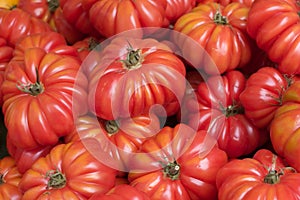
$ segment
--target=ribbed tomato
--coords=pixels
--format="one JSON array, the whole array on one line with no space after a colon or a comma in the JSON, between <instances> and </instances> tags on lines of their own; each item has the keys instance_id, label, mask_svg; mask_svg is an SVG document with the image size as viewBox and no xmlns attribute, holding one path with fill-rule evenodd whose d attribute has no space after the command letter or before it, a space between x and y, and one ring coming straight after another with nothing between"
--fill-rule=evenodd
<instances>
[{"instance_id":1,"label":"ribbed tomato","mask_svg":"<svg viewBox=\"0 0 300 200\"><path fill-rule=\"evenodd\" d=\"M173 39L176 44L181 48L183 56L187 58L187 60L192 61L195 68L198 68L209 74L220 74L233 69L244 66L250 61L251 55L251 48L250 44L251 42L246 32L246 25L249 8L243 4L235 2L224 6L217 3L211 3L199 4L194 9L180 17L176 22L174 26L174 30L187 35L191 40L175 35ZM217 69L206 63L209 55L217 67ZM198 45L200 45L207 53L191 50Z\"/></svg>"},{"instance_id":2,"label":"ribbed tomato","mask_svg":"<svg viewBox=\"0 0 300 200\"><path fill-rule=\"evenodd\" d=\"M256 0L252 5L248 17L247 29L250 36L256 40L258 46L262 49L267 52L269 57L274 62L279 64L278 68L282 73L291 74L300 74L300 53L299 49L300 39L299 35L300 33L300 21L299 16L300 6L298 0L274 0L270 1L260 0Z\"/></svg>"},{"instance_id":3,"label":"ribbed tomato","mask_svg":"<svg viewBox=\"0 0 300 200\"><path fill-rule=\"evenodd\" d=\"M300 196L300 174L284 164L283 160L269 151L261 148L253 157L253 158L237 159L230 161L226 164L218 171L216 180L218 189L218 200L243 200L266 199L281 199L298 200Z\"/></svg>"},{"instance_id":4,"label":"ribbed tomato","mask_svg":"<svg viewBox=\"0 0 300 200\"><path fill-rule=\"evenodd\" d=\"M62 144L55 146L48 155L39 159L33 164L31 168L24 173L19 185L20 190L23 194L22 200L52 199L61 200L87 200L95 193L99 192L104 193L108 192L114 185L116 174L116 170L109 167L99 161L91 154L89 152L81 142L73 142L75 143Z\"/></svg>"},{"instance_id":5,"label":"ribbed tomato","mask_svg":"<svg viewBox=\"0 0 300 200\"><path fill-rule=\"evenodd\" d=\"M217 199L217 192L215 179L217 172L223 165L227 163L227 156L225 152L219 149L213 139L203 130L197 132L185 124L178 124L173 128L166 126L158 133L154 136L146 140L142 145L140 149L140 154L133 156L131 163L131 169L128 176L131 185L144 192L153 200L215 200Z\"/></svg>"},{"instance_id":6,"label":"ribbed tomato","mask_svg":"<svg viewBox=\"0 0 300 200\"><path fill-rule=\"evenodd\" d=\"M89 102L90 110L102 119L111 120L121 117L137 116L143 114L148 114L152 106L157 104L164 108L165 113L161 109L157 109L160 115L168 116L176 114L180 108L179 103L183 98L185 91L185 74L186 72L184 62L172 52L168 46L153 39L148 38L144 39L136 39L125 37L116 37L103 50L100 55L102 60L93 70L90 75L89 90Z\"/></svg>"}]
</instances>

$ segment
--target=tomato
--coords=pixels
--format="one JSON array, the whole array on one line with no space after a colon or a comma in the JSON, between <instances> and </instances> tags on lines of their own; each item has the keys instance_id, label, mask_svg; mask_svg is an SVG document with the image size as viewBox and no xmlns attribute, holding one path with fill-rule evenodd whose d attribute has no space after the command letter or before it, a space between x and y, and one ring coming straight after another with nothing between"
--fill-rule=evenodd
<instances>
[{"instance_id":1,"label":"tomato","mask_svg":"<svg viewBox=\"0 0 300 200\"><path fill-rule=\"evenodd\" d=\"M33 149L24 149L17 147L16 146L12 144L10 137L7 137L6 140L6 145L9 155L15 160L18 171L22 174L26 172L27 170L31 168L32 164L38 159L41 157L46 156L55 145L57 145L58 144L45 146L40 146Z\"/></svg>"},{"instance_id":2,"label":"tomato","mask_svg":"<svg viewBox=\"0 0 300 200\"><path fill-rule=\"evenodd\" d=\"M121 117L135 116L148 113L153 105L158 104L161 108L151 110L162 116L168 116L176 114L180 108L179 103L183 97L185 90L185 66L179 57L170 51L168 46L153 39L148 38L144 39L136 39L124 37L117 37L106 46L101 53L102 62L98 64L91 73L89 85L89 105L91 112L95 113L100 118L108 120L112 120ZM161 106L166 110L162 111Z\"/></svg>"},{"instance_id":3,"label":"tomato","mask_svg":"<svg viewBox=\"0 0 300 200\"><path fill-rule=\"evenodd\" d=\"M53 19L55 27L55 30L62 35L63 35L69 44L74 44L74 43L83 39L88 36L85 34L81 32L73 25L68 22L63 14L62 8L60 7L58 7L55 11L53 15Z\"/></svg>"},{"instance_id":4,"label":"tomato","mask_svg":"<svg viewBox=\"0 0 300 200\"><path fill-rule=\"evenodd\" d=\"M240 95L240 99L245 111L245 114L257 127L262 128L268 127L270 123L274 116L275 111L281 106L285 92L289 86L293 83L293 79L296 79L296 77L293 78L283 74L275 68L267 66L265 66L255 72L251 75L247 81L245 89Z\"/></svg>"},{"instance_id":5,"label":"tomato","mask_svg":"<svg viewBox=\"0 0 300 200\"><path fill-rule=\"evenodd\" d=\"M121 118L114 120L105 120L99 119L91 114L87 114L76 119L75 129L63 139L67 143L69 142L81 140L85 138L94 138L93 142L100 148L105 148L104 153L110 155L109 159L104 162L109 163L111 160L118 167L120 171L127 171L128 158L131 154L137 152L141 145L145 140L147 138L157 133L160 129L160 122L158 117L154 115L146 116L138 116L131 118ZM102 154L95 151L96 157L100 156L99 159L101 159ZM86 146L90 146L87 141Z\"/></svg>"},{"instance_id":6,"label":"tomato","mask_svg":"<svg viewBox=\"0 0 300 200\"><path fill-rule=\"evenodd\" d=\"M87 0L83 0L84 7L89 10L89 18L91 22L98 32L105 37L109 37L125 31L139 28L148 27L163 27L166 23L166 16L165 11L167 7L167 0L158 0L154 1L150 0L139 0L135 1L127 0Z\"/></svg>"},{"instance_id":7,"label":"tomato","mask_svg":"<svg viewBox=\"0 0 300 200\"><path fill-rule=\"evenodd\" d=\"M188 12L193 8L196 6L196 0L167 0L166 17L168 20L167 24L165 25L173 25L177 20L180 17L184 14Z\"/></svg>"},{"instance_id":8,"label":"tomato","mask_svg":"<svg viewBox=\"0 0 300 200\"><path fill-rule=\"evenodd\" d=\"M59 1L57 0L19 0L18 8L19 8L29 13L33 16L46 22L50 25L53 30L56 30L54 22L53 17L55 11L59 6Z\"/></svg>"},{"instance_id":9,"label":"tomato","mask_svg":"<svg viewBox=\"0 0 300 200\"><path fill-rule=\"evenodd\" d=\"M180 17L176 22L174 26L174 30L187 35L191 40L175 35L173 39L176 44L181 48L183 56L194 63L194 67L203 70L208 74L221 74L225 72L245 65L250 61L251 55L250 39L246 33L246 25L249 8L242 4L238 3L233 3L229 4L225 7L217 3L208 3L206 4L199 4L194 9ZM197 45L201 45L207 54L199 51L191 51L191 48ZM216 65L217 69L206 63L209 55Z\"/></svg>"},{"instance_id":10,"label":"tomato","mask_svg":"<svg viewBox=\"0 0 300 200\"><path fill-rule=\"evenodd\" d=\"M35 48L39 48L47 53L54 53L60 55L72 56L75 59L77 59L78 55L77 49L73 47L68 45L65 38L60 34L56 32L52 31L50 32L36 33L24 37L16 43L12 60L15 61L24 61L24 57L27 49Z\"/></svg>"},{"instance_id":11,"label":"tomato","mask_svg":"<svg viewBox=\"0 0 300 200\"><path fill-rule=\"evenodd\" d=\"M298 102L290 102L286 103L277 109L273 120L270 125L270 136L273 147L276 153L285 159L287 163L298 171L300 170L300 164L299 160L300 150L299 146L300 138L299 124L300 108L299 99ZM297 84L297 89L299 92L299 84ZM296 88L291 88L294 89Z\"/></svg>"},{"instance_id":12,"label":"tomato","mask_svg":"<svg viewBox=\"0 0 300 200\"><path fill-rule=\"evenodd\" d=\"M94 193L98 192L105 193L113 187L116 175L116 171L100 162L91 154L89 152L81 142L73 142L75 143L62 144L55 146L48 155L39 159L33 164L31 168L24 173L19 185L20 190L23 194L23 200L49 199L72 200L85 200L90 198Z\"/></svg>"},{"instance_id":13,"label":"tomato","mask_svg":"<svg viewBox=\"0 0 300 200\"><path fill-rule=\"evenodd\" d=\"M29 149L44 145L52 145L57 143L60 137L67 135L74 129L74 116L85 114L88 108L86 103L87 93L87 80L83 73L79 72L80 63L77 58L73 56L61 55L51 52L47 52L41 48L28 48L24 53L24 61L16 61L8 63L5 75L5 79L2 85L3 99L4 103L2 108L5 118L5 124L13 144L20 148ZM80 83L75 88L75 80Z\"/></svg>"},{"instance_id":14,"label":"tomato","mask_svg":"<svg viewBox=\"0 0 300 200\"><path fill-rule=\"evenodd\" d=\"M12 59L13 55L14 48L10 46L9 45L6 40L2 37L0 37L0 71L4 71L6 67L6 66L11 59Z\"/></svg>"},{"instance_id":15,"label":"tomato","mask_svg":"<svg viewBox=\"0 0 300 200\"><path fill-rule=\"evenodd\" d=\"M18 200L22 198L22 195L18 188L18 185L20 181L22 176L19 172L16 166L15 160L11 157L10 156L6 156L0 160L0 198L4 200Z\"/></svg>"},{"instance_id":16,"label":"tomato","mask_svg":"<svg viewBox=\"0 0 300 200\"><path fill-rule=\"evenodd\" d=\"M300 40L298 36L300 32L299 15L298 15L300 8L298 0L278 0L272 1L258 0L253 3L249 12L248 18L247 29L250 36L255 39L259 47L267 52L269 57L274 62L279 64L278 68L282 73L291 74L298 74L300 73L299 48L299 42Z\"/></svg>"},{"instance_id":17,"label":"tomato","mask_svg":"<svg viewBox=\"0 0 300 200\"><path fill-rule=\"evenodd\" d=\"M122 185L118 185L113 188L105 194L97 193L92 196L89 200L100 200L98 199L105 200L133 200L131 199L138 200L150 200L150 198L144 193L138 190L134 187L126 184L120 184Z\"/></svg>"},{"instance_id":18,"label":"tomato","mask_svg":"<svg viewBox=\"0 0 300 200\"><path fill-rule=\"evenodd\" d=\"M216 179L218 190L218 194L219 200L226 200L230 199L239 200L268 199L284 199L295 200L299 199L300 191L300 174L291 169L285 165L281 158L273 154L269 150L261 149L252 158L236 159L230 161L226 164L218 171Z\"/></svg>"},{"instance_id":19,"label":"tomato","mask_svg":"<svg viewBox=\"0 0 300 200\"><path fill-rule=\"evenodd\" d=\"M238 71L234 70L224 74L223 76L212 76L208 78L206 82L202 82L198 85L198 89L196 93L196 98L188 98L186 104L186 116L182 117L189 125L197 130L205 129L218 140L219 147L223 150L232 158L250 154L259 147L266 142L267 136L266 131L256 128L248 118L244 114L243 109L239 97L245 88L246 80L243 74Z\"/></svg>"},{"instance_id":20,"label":"tomato","mask_svg":"<svg viewBox=\"0 0 300 200\"><path fill-rule=\"evenodd\" d=\"M216 173L227 161L227 157L226 153L218 148L216 143L210 144L214 140L203 130L197 132L185 124L178 124L173 128L166 126L158 133L151 138L147 139L141 146L139 155L133 157L131 163L131 169L128 176L131 185L144 192L153 200L157 200L198 199L209 200L217 199L217 192L215 182Z\"/></svg>"},{"instance_id":21,"label":"tomato","mask_svg":"<svg viewBox=\"0 0 300 200\"><path fill-rule=\"evenodd\" d=\"M10 46L14 46L19 39L25 36L36 33L47 32L52 31L52 28L45 22L32 16L28 13L18 8L16 8L12 10L0 9L0 37L3 37L7 42Z\"/></svg>"}]
</instances>

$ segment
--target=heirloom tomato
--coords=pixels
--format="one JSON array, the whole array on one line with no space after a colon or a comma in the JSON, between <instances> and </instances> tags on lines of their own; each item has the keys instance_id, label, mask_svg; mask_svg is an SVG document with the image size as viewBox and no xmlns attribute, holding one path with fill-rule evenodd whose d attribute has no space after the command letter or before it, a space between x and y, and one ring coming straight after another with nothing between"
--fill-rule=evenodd
<instances>
[{"instance_id":1,"label":"heirloom tomato","mask_svg":"<svg viewBox=\"0 0 300 200\"><path fill-rule=\"evenodd\" d=\"M246 25L249 8L242 4L236 2L229 4L225 7L217 3L213 3L199 4L189 12L181 16L176 22L174 26L174 30L184 34L185 34L193 40L188 40L182 37L177 37L180 35L174 35L173 41L181 48L183 56L195 63L194 67L198 68L209 74L220 74L233 69L244 66L250 61L251 55L250 39L246 33ZM214 62L218 70L205 63L207 55L209 55ZM194 51L190 48L198 44L209 54L198 52L200 51Z\"/></svg>"},{"instance_id":2,"label":"heirloom tomato","mask_svg":"<svg viewBox=\"0 0 300 200\"><path fill-rule=\"evenodd\" d=\"M19 191L18 186L22 176L21 174L18 170L15 161L12 157L8 156L4 157L0 160L0 199L5 200L20 200L22 197L22 193Z\"/></svg>"},{"instance_id":3,"label":"heirloom tomato","mask_svg":"<svg viewBox=\"0 0 300 200\"><path fill-rule=\"evenodd\" d=\"M63 14L62 8L60 7L58 7L55 11L53 15L53 19L55 27L56 32L57 32L64 36L68 43L70 44L74 44L74 43L83 39L86 37L87 37L87 35L81 32L73 25L68 22Z\"/></svg>"},{"instance_id":4,"label":"heirloom tomato","mask_svg":"<svg viewBox=\"0 0 300 200\"><path fill-rule=\"evenodd\" d=\"M103 50L100 55L103 60L93 70L90 75L89 90L89 94L88 98L89 102L90 110L102 119L111 120L121 117L135 116L148 113L150 109L162 116L168 116L176 114L180 108L179 103L183 98L185 91L185 75L186 73L185 66L181 59L172 52L168 46L155 40L150 38L142 39L136 39L125 37L116 37ZM154 104L159 106L154 108Z\"/></svg>"},{"instance_id":5,"label":"heirloom tomato","mask_svg":"<svg viewBox=\"0 0 300 200\"><path fill-rule=\"evenodd\" d=\"M277 109L273 120L270 125L270 137L272 145L274 149L277 154L285 159L287 163L298 171L300 171L300 163L299 159L300 153L300 148L299 144L300 140L300 125L299 127L300 122L299 117L300 119L300 106L299 99L297 103L293 102L288 102L283 105ZM298 92L300 88L298 85Z\"/></svg>"},{"instance_id":6,"label":"heirloom tomato","mask_svg":"<svg viewBox=\"0 0 300 200\"><path fill-rule=\"evenodd\" d=\"M138 0L134 1L130 0L83 0L84 7L89 10L89 18L91 22L98 32L105 37L109 37L125 31L139 28L148 27L161 27L165 25L167 20L166 16L167 0Z\"/></svg>"},{"instance_id":7,"label":"heirloom tomato","mask_svg":"<svg viewBox=\"0 0 300 200\"><path fill-rule=\"evenodd\" d=\"M239 97L245 88L246 80L243 74L239 71L233 70L226 73L220 77L218 76L211 76L204 82L199 83L196 95L197 98L187 98L185 103L186 107L186 116L183 118L189 125L197 130L205 129L206 130L217 139L220 149L225 150L229 157L237 157L251 153L265 142L267 138L267 134L266 132L255 127L251 121L244 115L243 107L241 104Z\"/></svg>"},{"instance_id":8,"label":"heirloom tomato","mask_svg":"<svg viewBox=\"0 0 300 200\"><path fill-rule=\"evenodd\" d=\"M295 80L299 79L299 78L283 74L275 68L267 66L264 66L257 71L252 74L247 80L245 89L240 95L240 100L244 108L245 114L253 123L256 126L260 128L264 128L268 127L274 116L275 111L282 105L284 96L286 91Z\"/></svg>"},{"instance_id":9,"label":"heirloom tomato","mask_svg":"<svg viewBox=\"0 0 300 200\"><path fill-rule=\"evenodd\" d=\"M6 145L9 155L15 160L18 171L22 174L26 172L27 170L31 168L32 164L39 158L47 155L54 146L58 144L45 146L40 146L33 149L23 149L16 146L12 144L11 140L8 135L8 137L6 139Z\"/></svg>"},{"instance_id":10,"label":"heirloom tomato","mask_svg":"<svg viewBox=\"0 0 300 200\"><path fill-rule=\"evenodd\" d=\"M92 138L93 144L97 144L99 148L103 148L103 153L110 156L107 162L111 161L116 164L120 171L126 171L128 163L128 158L132 153L137 152L143 142L147 138L152 136L160 130L160 122L158 117L154 115L146 116L138 116L131 118L121 118L114 120L105 120L99 119L95 116L91 114L81 116L76 119L74 132L73 131L64 138L64 141L68 143L68 142L77 141L87 138ZM94 152L97 156L101 156L104 154ZM86 146L90 146L87 140Z\"/></svg>"},{"instance_id":11,"label":"heirloom tomato","mask_svg":"<svg viewBox=\"0 0 300 200\"><path fill-rule=\"evenodd\" d=\"M255 39L259 47L267 52L269 57L273 62L278 63L278 68L282 73L291 74L300 74L300 53L299 48L300 40L299 36L300 32L300 23L299 16L300 6L298 0L275 0L269 1L261 0L257 0L251 6L248 17L247 29L250 36Z\"/></svg>"},{"instance_id":12,"label":"heirloom tomato","mask_svg":"<svg viewBox=\"0 0 300 200\"><path fill-rule=\"evenodd\" d=\"M66 20L79 31L87 35L97 37L100 35L99 33L94 27L89 18L89 12L83 8L83 1L81 0L65 0L60 2L60 6L62 10L62 12Z\"/></svg>"},{"instance_id":13,"label":"heirloom tomato","mask_svg":"<svg viewBox=\"0 0 300 200\"><path fill-rule=\"evenodd\" d=\"M12 10L0 9L0 37L3 37L7 42L10 46L14 46L19 39L27 35L33 34L36 33L53 31L49 24L33 16L19 8L16 8Z\"/></svg>"},{"instance_id":14,"label":"heirloom tomato","mask_svg":"<svg viewBox=\"0 0 300 200\"><path fill-rule=\"evenodd\" d=\"M59 6L59 0L19 0L18 8L19 8L29 13L33 16L46 22L50 25L53 30L56 30L54 22L53 17L55 11Z\"/></svg>"},{"instance_id":15,"label":"heirloom tomato","mask_svg":"<svg viewBox=\"0 0 300 200\"><path fill-rule=\"evenodd\" d=\"M166 126L158 133L152 137L147 139L142 145L140 149L139 154L132 157L131 166L128 177L130 184L139 190L145 192L153 200L199 200L212 200L217 199L217 191L215 179L218 170L228 161L226 153L218 148L213 138L210 138L206 131L202 130L197 132L185 124L178 124L173 128Z\"/></svg>"},{"instance_id":16,"label":"heirloom tomato","mask_svg":"<svg viewBox=\"0 0 300 200\"><path fill-rule=\"evenodd\" d=\"M298 200L300 196L300 174L295 172L292 168L286 166L281 158L278 157L271 152L265 149L261 149L252 158L236 159L230 161L226 164L218 171L216 179L219 200L246 200L263 199L282 200L286 199L293 200Z\"/></svg>"},{"instance_id":17,"label":"heirloom tomato","mask_svg":"<svg viewBox=\"0 0 300 200\"><path fill-rule=\"evenodd\" d=\"M188 12L193 8L196 6L196 0L167 0L166 17L168 21L169 22L165 25L170 25L172 26L177 20L180 17L184 14Z\"/></svg>"},{"instance_id":18,"label":"heirloom tomato","mask_svg":"<svg viewBox=\"0 0 300 200\"><path fill-rule=\"evenodd\" d=\"M105 194L99 193L94 194L89 200L131 200L150 200L149 196L147 195L143 192L138 190L134 187L126 184L120 184L122 185L118 185L113 188Z\"/></svg>"},{"instance_id":19,"label":"heirloom tomato","mask_svg":"<svg viewBox=\"0 0 300 200\"><path fill-rule=\"evenodd\" d=\"M52 31L53 32L47 32L32 34L24 37L17 42L14 49L12 61L23 61L25 60L24 56L27 49L37 48L40 49L46 53L54 53L58 55L61 55L72 56L77 59L78 55L79 55L77 49L73 47L68 45L64 37L60 34Z\"/></svg>"},{"instance_id":20,"label":"heirloom tomato","mask_svg":"<svg viewBox=\"0 0 300 200\"><path fill-rule=\"evenodd\" d=\"M5 79L2 85L3 101L3 105L2 109L7 130L13 144L20 148L31 149L43 145L52 145L57 143L60 137L67 135L73 130L74 124L74 116L85 114L87 111L87 80L84 74L79 71L80 63L77 58L73 56L61 55L51 52L47 52L40 48L30 48L25 50L24 55L24 61L11 61L7 66L5 73ZM76 80L79 84L75 85Z\"/></svg>"},{"instance_id":21,"label":"heirloom tomato","mask_svg":"<svg viewBox=\"0 0 300 200\"><path fill-rule=\"evenodd\" d=\"M35 200L39 199L58 200L88 200L93 194L98 192L105 193L111 189L114 185L116 175L116 171L97 160L92 154L90 154L82 143L78 141L65 144L61 144L54 147L46 156L39 159L33 164L31 168L24 173L19 184L20 191L24 194L22 200Z\"/></svg>"}]
</instances>

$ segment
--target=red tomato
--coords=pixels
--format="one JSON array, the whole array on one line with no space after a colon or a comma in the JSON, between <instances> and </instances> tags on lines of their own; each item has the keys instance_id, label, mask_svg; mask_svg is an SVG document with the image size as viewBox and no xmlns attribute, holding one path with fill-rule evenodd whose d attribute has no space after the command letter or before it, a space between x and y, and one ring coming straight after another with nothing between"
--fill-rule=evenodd
<instances>
[{"instance_id":1,"label":"red tomato","mask_svg":"<svg viewBox=\"0 0 300 200\"><path fill-rule=\"evenodd\" d=\"M160 115L167 116L176 114L180 108L179 104L185 92L185 66L179 57L172 53L167 46L153 39L132 39L124 37L117 37L101 52L102 62L91 72L89 86L89 102L90 110L99 117L108 120L112 120L121 117L135 116L148 113L151 107L156 104L161 105L165 110L165 114L161 109L158 111Z\"/></svg>"},{"instance_id":2,"label":"red tomato","mask_svg":"<svg viewBox=\"0 0 300 200\"><path fill-rule=\"evenodd\" d=\"M293 79L296 79L283 74L275 68L266 66L264 66L256 72L251 75L247 81L245 89L241 92L240 99L245 111L245 115L259 128L264 128L268 127L270 123L274 116L275 111L282 105L285 92L289 86L293 83Z\"/></svg>"},{"instance_id":3,"label":"red tomato","mask_svg":"<svg viewBox=\"0 0 300 200\"><path fill-rule=\"evenodd\" d=\"M221 74L225 72L245 65L250 61L251 55L250 41L246 33L246 29L247 17L249 8L242 4L238 3L233 3L229 4L225 7L216 3L207 3L205 4L199 4L191 11L181 16L176 22L174 26L174 30L187 35L187 36L193 40L189 40L179 35L175 35L173 39L176 44L181 48L183 56L187 58L187 60L192 61L195 68L198 68L209 74ZM190 50L197 45L201 45L206 52L202 52ZM206 63L209 55L217 67L217 69Z\"/></svg>"},{"instance_id":4,"label":"red tomato","mask_svg":"<svg viewBox=\"0 0 300 200\"><path fill-rule=\"evenodd\" d=\"M56 31L65 37L69 44L74 44L74 43L83 39L87 36L81 32L73 25L68 22L63 14L62 8L60 7L56 9L53 15L53 17L55 28Z\"/></svg>"},{"instance_id":5,"label":"red tomato","mask_svg":"<svg viewBox=\"0 0 300 200\"><path fill-rule=\"evenodd\" d=\"M0 9L0 37L3 37L7 41L10 46L14 46L19 39L25 36L36 33L52 31L51 27L45 22L32 16L28 13L18 8L16 8L12 10Z\"/></svg>"},{"instance_id":6,"label":"red tomato","mask_svg":"<svg viewBox=\"0 0 300 200\"><path fill-rule=\"evenodd\" d=\"M266 51L270 59L274 62L279 64L278 68L282 73L293 74L300 74L300 56L299 45L300 39L298 36L300 33L300 22L298 13L300 9L299 2L296 0L277 0L273 1L257 0L252 5L248 17L247 29L250 36L255 39L259 47Z\"/></svg>"},{"instance_id":7,"label":"red tomato","mask_svg":"<svg viewBox=\"0 0 300 200\"><path fill-rule=\"evenodd\" d=\"M108 37L115 35L124 31L140 28L147 27L161 27L166 24L166 16L167 0L158 0L154 1L150 0L138 0L134 1L128 0L83 0L84 7L89 10L89 18L91 22L101 35Z\"/></svg>"},{"instance_id":8,"label":"red tomato","mask_svg":"<svg viewBox=\"0 0 300 200\"><path fill-rule=\"evenodd\" d=\"M6 145L9 155L15 160L18 171L22 174L26 172L27 170L31 168L32 164L38 159L41 157L46 156L50 151L56 144L51 146L43 146L37 147L33 149L25 149L19 148L12 144L11 140L8 136L6 139Z\"/></svg>"},{"instance_id":9,"label":"red tomato","mask_svg":"<svg viewBox=\"0 0 300 200\"><path fill-rule=\"evenodd\" d=\"M12 157L8 156L1 159L0 160L0 199L7 200L20 200L22 197L22 193L19 191L18 186L22 176L19 172L16 166L15 160Z\"/></svg>"},{"instance_id":10,"label":"red tomato","mask_svg":"<svg viewBox=\"0 0 300 200\"><path fill-rule=\"evenodd\" d=\"M257 152L253 157L254 158L237 159L230 161L226 164L218 171L216 179L218 190L218 200L243 200L266 199L281 199L298 200L300 193L300 174L285 166L282 159L273 154L270 151L262 149Z\"/></svg>"},{"instance_id":11,"label":"red tomato","mask_svg":"<svg viewBox=\"0 0 300 200\"><path fill-rule=\"evenodd\" d=\"M39 159L33 164L31 168L24 173L19 185L20 190L23 194L23 200L51 199L70 200L88 200L93 194L98 192L105 193L111 189L114 185L116 174L116 170L112 169L100 162L91 154L89 152L81 142L73 142L75 143L62 144L55 146L48 155Z\"/></svg>"},{"instance_id":12,"label":"red tomato","mask_svg":"<svg viewBox=\"0 0 300 200\"><path fill-rule=\"evenodd\" d=\"M97 119L97 117L92 115L85 115L78 118L76 122L74 131L67 135L64 139L65 142L69 142L81 140L87 138L93 138L93 144L97 145L100 148L105 147L104 153L111 156L104 162L108 163L111 162L118 167L120 171L127 171L128 158L131 154L137 152L141 145L147 138L152 136L160 130L160 123L159 119L155 115L147 116L138 116L131 118L121 118L114 120L109 121L105 120ZM101 159L102 153L97 153L95 149L95 154L97 158ZM89 141L83 144L90 146Z\"/></svg>"},{"instance_id":13,"label":"red tomato","mask_svg":"<svg viewBox=\"0 0 300 200\"><path fill-rule=\"evenodd\" d=\"M207 81L199 83L196 95L198 99L189 98L185 104L187 107L186 116L182 116L186 120L189 125L197 130L205 129L218 140L219 147L223 150L227 152L228 156L232 158L250 154L265 142L267 138L267 134L264 130L260 130L254 126L248 118L244 114L243 109L239 97L245 88L246 80L241 72L235 70L225 73L222 77L214 76L207 79Z\"/></svg>"},{"instance_id":14,"label":"red tomato","mask_svg":"<svg viewBox=\"0 0 300 200\"><path fill-rule=\"evenodd\" d=\"M19 8L29 13L33 16L46 22L51 26L53 30L57 30L56 29L54 24L53 15L55 11L59 6L59 0L19 0L18 7Z\"/></svg>"},{"instance_id":15,"label":"red tomato","mask_svg":"<svg viewBox=\"0 0 300 200\"><path fill-rule=\"evenodd\" d=\"M2 37L0 37L0 71L5 71L6 66L11 59L12 59L13 55L13 53L14 49L10 46L8 44L6 40Z\"/></svg>"},{"instance_id":16,"label":"red tomato","mask_svg":"<svg viewBox=\"0 0 300 200\"><path fill-rule=\"evenodd\" d=\"M142 144L139 155L132 158L131 165L132 169L129 173L128 177L130 184L139 190L145 192L153 200L199 200L212 200L217 199L217 191L215 183L216 173L227 161L227 156L225 152L219 149L215 142L212 146L208 144L214 140L203 130L197 132L185 124L178 124L173 128L166 126L156 135L148 139Z\"/></svg>"},{"instance_id":17,"label":"red tomato","mask_svg":"<svg viewBox=\"0 0 300 200\"><path fill-rule=\"evenodd\" d=\"M120 184L122 185L118 185L113 188L105 194L97 193L92 196L89 200L131 200L150 200L150 199L145 193L138 190L134 187L126 184Z\"/></svg>"},{"instance_id":18,"label":"red tomato","mask_svg":"<svg viewBox=\"0 0 300 200\"><path fill-rule=\"evenodd\" d=\"M42 33L38 33L29 35L24 37L16 43L12 60L15 61L24 61L24 59L25 53L27 49L36 48L42 49L46 53L54 53L58 55L61 55L72 56L77 59L78 55L77 49L73 47L68 45L65 38L60 34L56 32L44 32Z\"/></svg>"},{"instance_id":19,"label":"red tomato","mask_svg":"<svg viewBox=\"0 0 300 200\"><path fill-rule=\"evenodd\" d=\"M299 129L300 119L299 121L300 113L300 103L298 99L298 102L289 102L285 104L278 108L272 121L270 125L270 136L273 148L277 154L285 159L287 163L298 171L300 171L300 160L299 162L300 149L299 145L300 139L300 133ZM298 93L300 88L300 82L297 87Z\"/></svg>"},{"instance_id":20,"label":"red tomato","mask_svg":"<svg viewBox=\"0 0 300 200\"><path fill-rule=\"evenodd\" d=\"M78 30L83 33L87 35L96 37L99 36L99 33L94 27L90 21L89 16L89 12L83 8L82 3L83 5L82 0L65 0L60 2L60 6L62 9L63 14L66 20Z\"/></svg>"},{"instance_id":21,"label":"red tomato","mask_svg":"<svg viewBox=\"0 0 300 200\"><path fill-rule=\"evenodd\" d=\"M168 26L169 24L172 25L176 22L179 17L188 12L193 8L196 6L196 0L167 0L166 17L168 21L166 25Z\"/></svg>"},{"instance_id":22,"label":"red tomato","mask_svg":"<svg viewBox=\"0 0 300 200\"><path fill-rule=\"evenodd\" d=\"M87 113L87 95L86 90L87 84L87 80L83 73L79 72L80 63L76 57L64 55L60 55L52 52L47 53L44 49L38 48L28 48L24 54L24 61L18 61L10 62L7 67L4 81L2 85L3 99L4 103L2 108L5 118L5 124L13 144L20 148L24 148L28 149L43 145L53 145L57 143L60 137L67 135L73 130L74 124L74 116ZM75 80L79 83L75 87Z\"/></svg>"}]
</instances>

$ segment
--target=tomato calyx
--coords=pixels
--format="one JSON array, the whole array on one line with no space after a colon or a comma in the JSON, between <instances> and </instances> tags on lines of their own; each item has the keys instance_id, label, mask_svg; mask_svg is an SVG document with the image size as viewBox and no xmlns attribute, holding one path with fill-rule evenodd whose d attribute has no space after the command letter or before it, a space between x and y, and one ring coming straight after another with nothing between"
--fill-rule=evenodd
<instances>
[{"instance_id":1,"label":"tomato calyx","mask_svg":"<svg viewBox=\"0 0 300 200\"><path fill-rule=\"evenodd\" d=\"M127 56L125 60L121 60L121 62L123 62L125 68L129 70L136 69L140 67L141 67L141 63L143 62L143 58L141 49L136 49L135 51L129 43L129 48L127 48L128 54L127 52Z\"/></svg>"},{"instance_id":2,"label":"tomato calyx","mask_svg":"<svg viewBox=\"0 0 300 200\"><path fill-rule=\"evenodd\" d=\"M48 6L49 11L52 13L54 13L59 6L59 0L47 0Z\"/></svg>"},{"instance_id":3,"label":"tomato calyx","mask_svg":"<svg viewBox=\"0 0 300 200\"><path fill-rule=\"evenodd\" d=\"M176 160L172 162L170 162L167 164L162 163L163 169L163 171L164 175L172 180L177 180L179 178L180 172L180 166L177 162Z\"/></svg>"},{"instance_id":4,"label":"tomato calyx","mask_svg":"<svg viewBox=\"0 0 300 200\"><path fill-rule=\"evenodd\" d=\"M40 83L38 72L38 71L36 68L37 79L35 83L26 84L20 83L18 83L16 87L21 91L25 93L27 93L33 96L36 96L42 93L43 93L44 89L43 85L44 84Z\"/></svg>"},{"instance_id":5,"label":"tomato calyx","mask_svg":"<svg viewBox=\"0 0 300 200\"><path fill-rule=\"evenodd\" d=\"M119 129L119 125L117 121L115 120L109 120L105 122L105 130L109 133L107 134L112 135L116 133L116 131L117 133Z\"/></svg>"},{"instance_id":6,"label":"tomato calyx","mask_svg":"<svg viewBox=\"0 0 300 200\"><path fill-rule=\"evenodd\" d=\"M220 13L220 11L218 11L214 14L213 21L214 19L214 23L222 25L227 25L229 24L227 18Z\"/></svg>"},{"instance_id":7,"label":"tomato calyx","mask_svg":"<svg viewBox=\"0 0 300 200\"><path fill-rule=\"evenodd\" d=\"M226 117L230 117L238 114L242 114L244 113L244 109L243 106L239 105L240 104L233 103L233 104L226 107L221 104L220 103L220 108L222 112Z\"/></svg>"},{"instance_id":8,"label":"tomato calyx","mask_svg":"<svg viewBox=\"0 0 300 200\"><path fill-rule=\"evenodd\" d=\"M58 170L51 170L47 172L46 177L47 178L49 179L47 185L47 189L59 189L65 187L66 183L66 178L64 174L63 174Z\"/></svg>"}]
</instances>

